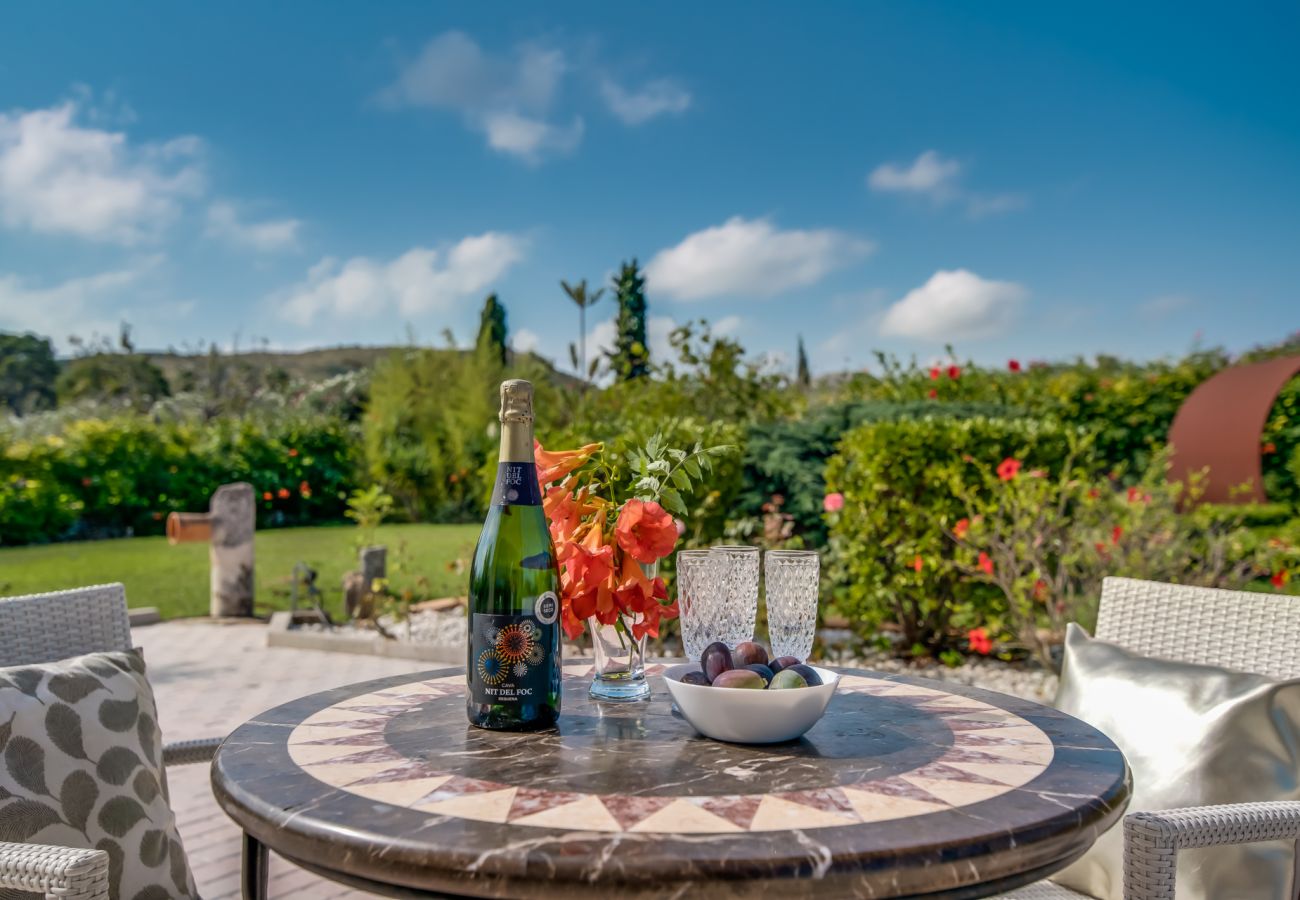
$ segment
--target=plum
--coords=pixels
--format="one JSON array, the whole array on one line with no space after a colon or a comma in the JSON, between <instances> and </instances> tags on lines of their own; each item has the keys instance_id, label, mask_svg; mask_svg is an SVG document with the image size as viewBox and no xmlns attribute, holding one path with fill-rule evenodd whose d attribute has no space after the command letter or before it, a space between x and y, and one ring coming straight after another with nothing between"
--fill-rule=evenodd
<instances>
[{"instance_id":1,"label":"plum","mask_svg":"<svg viewBox=\"0 0 1300 900\"><path fill-rule=\"evenodd\" d=\"M746 667L753 664L767 664L769 659L768 653L762 645L752 641L740 642L732 653L733 664L735 668Z\"/></svg>"},{"instance_id":2,"label":"plum","mask_svg":"<svg viewBox=\"0 0 1300 900\"><path fill-rule=\"evenodd\" d=\"M703 673L698 671L689 671L679 679L681 683L702 686L708 686L709 682Z\"/></svg>"},{"instance_id":3,"label":"plum","mask_svg":"<svg viewBox=\"0 0 1300 900\"><path fill-rule=\"evenodd\" d=\"M720 688L749 689L764 690L766 683L760 674L748 669L736 669L722 672L712 681L712 686Z\"/></svg>"},{"instance_id":4,"label":"plum","mask_svg":"<svg viewBox=\"0 0 1300 900\"><path fill-rule=\"evenodd\" d=\"M775 674L769 687L772 690L804 688L809 685L803 676L792 668L785 669Z\"/></svg>"},{"instance_id":5,"label":"plum","mask_svg":"<svg viewBox=\"0 0 1300 900\"><path fill-rule=\"evenodd\" d=\"M801 664L802 661L792 656L782 656L772 661L769 665L774 673L778 672L786 668Z\"/></svg>"},{"instance_id":6,"label":"plum","mask_svg":"<svg viewBox=\"0 0 1300 900\"><path fill-rule=\"evenodd\" d=\"M789 667L789 670L800 674L809 686L821 685L823 683L820 677L812 667L805 664L800 664Z\"/></svg>"},{"instance_id":7,"label":"plum","mask_svg":"<svg viewBox=\"0 0 1300 900\"><path fill-rule=\"evenodd\" d=\"M755 663L744 666L743 668L758 673L764 680L765 684L770 684L774 674L767 665L759 663Z\"/></svg>"},{"instance_id":8,"label":"plum","mask_svg":"<svg viewBox=\"0 0 1300 900\"><path fill-rule=\"evenodd\" d=\"M734 668L730 651L726 644L721 642L713 642L704 649L701 658L701 668L706 679L711 683L721 674Z\"/></svg>"}]
</instances>

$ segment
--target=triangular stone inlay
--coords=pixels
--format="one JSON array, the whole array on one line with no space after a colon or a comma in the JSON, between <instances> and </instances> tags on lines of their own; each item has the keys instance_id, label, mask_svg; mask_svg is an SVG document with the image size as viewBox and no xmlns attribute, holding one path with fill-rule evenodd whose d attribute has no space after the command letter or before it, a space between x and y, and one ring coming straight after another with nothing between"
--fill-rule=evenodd
<instances>
[{"instance_id":1,"label":"triangular stone inlay","mask_svg":"<svg viewBox=\"0 0 1300 900\"><path fill-rule=\"evenodd\" d=\"M698 806L683 798L678 798L657 812L642 820L628 830L640 833L736 833L742 830L739 826Z\"/></svg>"},{"instance_id":2,"label":"triangular stone inlay","mask_svg":"<svg viewBox=\"0 0 1300 900\"><path fill-rule=\"evenodd\" d=\"M577 800L517 819L514 824L555 828L573 831L586 831L619 832L623 828L596 796L586 795Z\"/></svg>"},{"instance_id":3,"label":"triangular stone inlay","mask_svg":"<svg viewBox=\"0 0 1300 900\"><path fill-rule=\"evenodd\" d=\"M750 826L750 831L781 831L846 825L854 823L857 819L855 811L846 814L790 802L773 795L769 795L763 798Z\"/></svg>"}]
</instances>

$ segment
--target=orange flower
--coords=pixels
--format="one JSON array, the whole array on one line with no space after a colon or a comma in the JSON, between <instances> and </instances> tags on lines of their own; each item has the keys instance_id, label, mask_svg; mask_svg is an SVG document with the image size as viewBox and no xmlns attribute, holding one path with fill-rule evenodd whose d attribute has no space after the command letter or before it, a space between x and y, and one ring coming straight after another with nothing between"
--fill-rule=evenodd
<instances>
[{"instance_id":1,"label":"orange flower","mask_svg":"<svg viewBox=\"0 0 1300 900\"><path fill-rule=\"evenodd\" d=\"M648 564L655 562L671 553L678 539L676 526L670 514L654 501L645 502L634 498L627 501L619 515L615 530L615 536L620 547L638 561Z\"/></svg>"},{"instance_id":2,"label":"orange flower","mask_svg":"<svg viewBox=\"0 0 1300 900\"><path fill-rule=\"evenodd\" d=\"M980 552L978 558L978 567L987 576L992 576L994 571L994 565L990 557L984 552Z\"/></svg>"},{"instance_id":3,"label":"orange flower","mask_svg":"<svg viewBox=\"0 0 1300 900\"><path fill-rule=\"evenodd\" d=\"M290 496L290 492L288 488L280 488L277 492L277 496L281 499L288 499Z\"/></svg>"},{"instance_id":4,"label":"orange flower","mask_svg":"<svg viewBox=\"0 0 1300 900\"><path fill-rule=\"evenodd\" d=\"M971 522L966 518L962 518L955 523L953 529L954 536L959 540L963 540L967 533Z\"/></svg>"},{"instance_id":5,"label":"orange flower","mask_svg":"<svg viewBox=\"0 0 1300 900\"><path fill-rule=\"evenodd\" d=\"M1022 466L1022 461L1011 457L1004 459L997 469L997 475L1000 480L1005 481L1009 481L1014 479Z\"/></svg>"},{"instance_id":6,"label":"orange flower","mask_svg":"<svg viewBox=\"0 0 1300 900\"><path fill-rule=\"evenodd\" d=\"M265 501L269 501L273 499L273 495L271 491L263 491L262 497Z\"/></svg>"},{"instance_id":7,"label":"orange flower","mask_svg":"<svg viewBox=\"0 0 1300 900\"><path fill-rule=\"evenodd\" d=\"M295 448L290 448L287 454L291 457L296 457L299 455L299 451Z\"/></svg>"},{"instance_id":8,"label":"orange flower","mask_svg":"<svg viewBox=\"0 0 1300 900\"><path fill-rule=\"evenodd\" d=\"M585 464L592 456L603 448L603 444L599 443L588 444L576 450L558 451L546 451L540 442L534 441L534 456L538 474L539 483L544 486L563 480L571 473Z\"/></svg>"},{"instance_id":9,"label":"orange flower","mask_svg":"<svg viewBox=\"0 0 1300 900\"><path fill-rule=\"evenodd\" d=\"M923 560L920 555L916 555L912 563L912 566L916 573L920 573L923 569Z\"/></svg>"},{"instance_id":10,"label":"orange flower","mask_svg":"<svg viewBox=\"0 0 1300 900\"><path fill-rule=\"evenodd\" d=\"M577 592L581 593L594 589L598 585L607 581L613 573L613 558L614 548L604 542L603 532L598 528L592 528L581 543L573 545L573 552L565 562L566 570Z\"/></svg>"},{"instance_id":11,"label":"orange flower","mask_svg":"<svg viewBox=\"0 0 1300 900\"><path fill-rule=\"evenodd\" d=\"M1289 572L1284 569L1273 574L1270 580L1273 586L1280 589L1288 583L1289 579Z\"/></svg>"}]
</instances>

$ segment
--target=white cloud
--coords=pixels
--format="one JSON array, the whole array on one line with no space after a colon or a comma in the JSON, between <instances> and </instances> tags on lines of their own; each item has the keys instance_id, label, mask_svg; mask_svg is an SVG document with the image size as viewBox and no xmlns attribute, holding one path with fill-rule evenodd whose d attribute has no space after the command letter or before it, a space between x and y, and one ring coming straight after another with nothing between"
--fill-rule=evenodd
<instances>
[{"instance_id":1,"label":"white cloud","mask_svg":"<svg viewBox=\"0 0 1300 900\"><path fill-rule=\"evenodd\" d=\"M937 206L957 202L964 204L968 217L977 219L1022 209L1028 205L1028 198L1018 193L978 193L966 189L959 183L964 166L955 159L945 158L935 150L926 150L907 166L890 163L881 164L868 175L867 182L871 189L880 192L905 194L927 198Z\"/></svg>"},{"instance_id":2,"label":"white cloud","mask_svg":"<svg viewBox=\"0 0 1300 900\"><path fill-rule=\"evenodd\" d=\"M720 336L731 336L738 332L743 324L743 320L740 316L734 315L728 315L711 324L711 330L713 334Z\"/></svg>"},{"instance_id":3,"label":"white cloud","mask_svg":"<svg viewBox=\"0 0 1300 900\"><path fill-rule=\"evenodd\" d=\"M778 230L769 219L748 220L737 216L720 225L692 233L677 245L655 254L644 271L651 290L681 300L696 300L732 294L769 295L815 283L831 271L866 257L874 248L872 242L830 229L804 230Z\"/></svg>"},{"instance_id":4,"label":"white cloud","mask_svg":"<svg viewBox=\"0 0 1300 900\"><path fill-rule=\"evenodd\" d=\"M689 108L693 99L689 92L671 79L659 79L648 82L638 90L628 90L607 77L600 83L601 94L610 110L622 121L629 126L640 125L664 114L680 114Z\"/></svg>"},{"instance_id":5,"label":"white cloud","mask_svg":"<svg viewBox=\"0 0 1300 900\"><path fill-rule=\"evenodd\" d=\"M146 273L157 265L159 259L149 258L138 262L129 267L71 279L50 286L36 286L14 274L0 274L0 330L32 332L49 337L57 346L66 347L68 337L75 336L88 339L95 335L113 336L117 334L121 321L133 319L132 310L124 304L127 289L136 286Z\"/></svg>"},{"instance_id":6,"label":"white cloud","mask_svg":"<svg viewBox=\"0 0 1300 900\"><path fill-rule=\"evenodd\" d=\"M922 194L937 199L946 199L952 192L954 183L961 171L961 164L955 160L945 159L933 150L927 150L919 155L909 166L901 167L892 163L882 164L869 174L868 183L871 188L878 191Z\"/></svg>"},{"instance_id":7,"label":"white cloud","mask_svg":"<svg viewBox=\"0 0 1300 900\"><path fill-rule=\"evenodd\" d=\"M534 332L526 328L522 328L514 331L511 336L511 346L514 351L518 353L527 353L536 351L540 345L540 337Z\"/></svg>"},{"instance_id":8,"label":"white cloud","mask_svg":"<svg viewBox=\"0 0 1300 900\"><path fill-rule=\"evenodd\" d=\"M548 121L561 82L569 68L564 52L536 44L521 44L513 53L496 56L486 53L471 37L459 31L449 31L430 40L413 61L403 67L396 81L379 94L380 101L391 108L428 108L458 112L471 129L483 133L492 149L535 164L547 153L569 153L582 141L583 123L577 116L567 127Z\"/></svg>"},{"instance_id":9,"label":"white cloud","mask_svg":"<svg viewBox=\"0 0 1300 900\"><path fill-rule=\"evenodd\" d=\"M395 309L402 315L415 316L431 311L450 311L460 302L485 290L524 256L525 242L521 237L499 232L491 232L465 238L448 249L413 248L390 262L357 256L342 262L327 256L311 268L305 280L272 296L271 300L283 318L302 326L312 325L323 315L341 318L354 318Z\"/></svg>"},{"instance_id":10,"label":"white cloud","mask_svg":"<svg viewBox=\"0 0 1300 900\"><path fill-rule=\"evenodd\" d=\"M667 316L650 316L647 320L647 340L652 362L659 364L675 360L675 352L671 345L670 336L677 327L675 320ZM589 361L605 353L612 352L615 347L617 336L616 319L609 319L599 323L589 330L586 344Z\"/></svg>"},{"instance_id":11,"label":"white cloud","mask_svg":"<svg viewBox=\"0 0 1300 900\"><path fill-rule=\"evenodd\" d=\"M238 246L264 252L293 249L297 246L299 231L302 223L299 219L289 218L252 222L242 221L233 205L227 202L215 202L208 209L206 234Z\"/></svg>"},{"instance_id":12,"label":"white cloud","mask_svg":"<svg viewBox=\"0 0 1300 900\"><path fill-rule=\"evenodd\" d=\"M37 233L72 235L91 240L131 245L156 234L160 228L176 218L184 201L202 192L205 178L199 159L202 145L198 137L184 136L162 143L131 144L125 133L80 124L78 119L93 118L80 100L70 100L46 109L0 111L0 224L12 229L28 229Z\"/></svg>"},{"instance_id":13,"label":"white cloud","mask_svg":"<svg viewBox=\"0 0 1300 900\"><path fill-rule=\"evenodd\" d=\"M1190 297L1183 295L1172 294L1154 297L1139 305L1138 310L1139 314L1148 319L1164 319L1191 307L1193 303Z\"/></svg>"},{"instance_id":14,"label":"white cloud","mask_svg":"<svg viewBox=\"0 0 1300 900\"><path fill-rule=\"evenodd\" d=\"M942 341L972 340L997 335L1012 325L1027 293L1024 287L1013 282L986 280L965 269L937 271L925 284L911 291L887 310L880 324L881 334Z\"/></svg>"}]
</instances>

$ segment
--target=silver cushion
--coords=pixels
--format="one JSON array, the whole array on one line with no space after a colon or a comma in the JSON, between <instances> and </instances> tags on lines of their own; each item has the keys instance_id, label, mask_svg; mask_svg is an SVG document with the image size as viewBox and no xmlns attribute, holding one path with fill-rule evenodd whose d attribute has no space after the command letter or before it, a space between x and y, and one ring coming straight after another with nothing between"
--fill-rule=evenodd
<instances>
[{"instance_id":1,"label":"silver cushion","mask_svg":"<svg viewBox=\"0 0 1300 900\"><path fill-rule=\"evenodd\" d=\"M1073 624L1068 629L1057 707L1097 727L1121 747L1132 769L1134 789L1128 812L1252 801L1300 800L1300 680L1282 680L1220 668L1146 658L1090 636ZM1179 852L1177 879L1178 900L1289 900L1293 895L1294 844L1277 842ZM1085 856L1052 880L1102 900L1122 900L1122 828L1116 827L1102 837Z\"/></svg>"}]
</instances>

